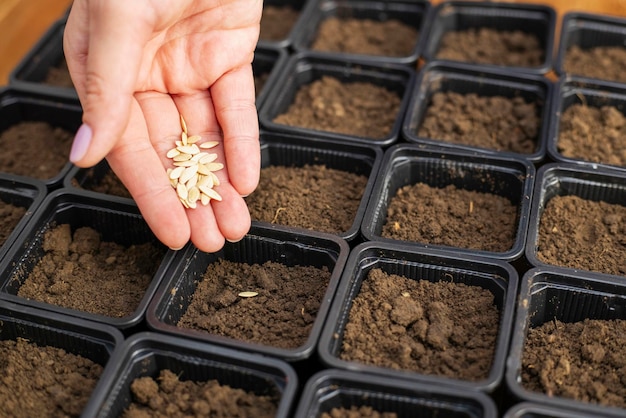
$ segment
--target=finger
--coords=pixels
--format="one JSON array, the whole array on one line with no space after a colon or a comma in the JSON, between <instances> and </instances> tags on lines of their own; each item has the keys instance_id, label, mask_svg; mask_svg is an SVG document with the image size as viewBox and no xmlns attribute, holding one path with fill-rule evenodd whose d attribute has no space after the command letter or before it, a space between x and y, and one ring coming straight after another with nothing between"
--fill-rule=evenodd
<instances>
[{"instance_id":1,"label":"finger","mask_svg":"<svg viewBox=\"0 0 626 418\"><path fill-rule=\"evenodd\" d=\"M254 80L251 65L245 65L235 70L227 73L220 77L210 89L217 119L222 129L224 138L224 149L231 185L243 196L250 194L256 187L259 181L260 165L260 152L258 119L255 98Z\"/></svg>"},{"instance_id":2,"label":"finger","mask_svg":"<svg viewBox=\"0 0 626 418\"><path fill-rule=\"evenodd\" d=\"M224 169L215 172L221 183L213 188L222 197L222 201L212 200L210 206L212 210L211 217L200 207L188 210L188 214L192 228L192 240L196 246L206 251L216 251L222 247L225 239L232 241L239 241L250 229L250 216L247 206L238 191L234 189L231 183L231 168L224 157L222 137L221 130L216 118L213 106L212 97L209 91L205 90L192 95L178 96L174 97L177 108L184 117L190 135L199 135L203 138L199 142L216 141L220 143L217 147L209 149L211 153L216 153L218 156L216 161L225 163Z\"/></svg>"},{"instance_id":3,"label":"finger","mask_svg":"<svg viewBox=\"0 0 626 418\"><path fill-rule=\"evenodd\" d=\"M158 239L172 249L181 249L189 240L191 235L189 222L184 209L179 200L166 175L162 160L150 141L143 113L137 102L133 101L131 105L129 123L119 142L106 158L113 170L123 182L135 200L145 220ZM175 108L168 95L161 95L168 98L171 108Z\"/></svg>"},{"instance_id":4,"label":"finger","mask_svg":"<svg viewBox=\"0 0 626 418\"><path fill-rule=\"evenodd\" d=\"M83 109L83 124L77 132L70 155L70 160L77 165L84 167L94 165L107 155L124 132L129 119L129 111L139 70L143 48L151 34L151 28L141 16L138 3L116 0L89 1L89 34L84 79L77 86Z\"/></svg>"}]
</instances>

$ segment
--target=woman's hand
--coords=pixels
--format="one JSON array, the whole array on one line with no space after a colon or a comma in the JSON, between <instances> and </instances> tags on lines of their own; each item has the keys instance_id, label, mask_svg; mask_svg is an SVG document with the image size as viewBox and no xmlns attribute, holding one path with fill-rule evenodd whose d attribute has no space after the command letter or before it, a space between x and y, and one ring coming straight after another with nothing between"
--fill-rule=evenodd
<instances>
[{"instance_id":1,"label":"woman's hand","mask_svg":"<svg viewBox=\"0 0 626 418\"><path fill-rule=\"evenodd\" d=\"M164 244L175 249L182 248L190 239L201 250L211 252L219 250L226 240L240 240L250 229L250 216L243 197L254 190L258 182L260 167L259 133L251 62L258 38L263 0L74 0L65 30L64 49L69 69L83 108L83 124L77 132L70 156L71 161L81 167L93 166L106 157L111 167L131 193L148 225ZM202 135L202 141L220 141L213 150L225 167L216 173L221 183L215 189L224 199L193 209L184 209L165 172L172 165L166 154L181 134L179 115L184 116L190 135Z\"/></svg>"}]
</instances>

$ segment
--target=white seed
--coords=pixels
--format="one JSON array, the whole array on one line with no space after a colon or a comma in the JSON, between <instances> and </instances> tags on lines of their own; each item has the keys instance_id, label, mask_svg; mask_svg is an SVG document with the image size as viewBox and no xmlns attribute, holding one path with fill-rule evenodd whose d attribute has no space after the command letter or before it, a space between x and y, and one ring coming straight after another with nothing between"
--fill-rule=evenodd
<instances>
[{"instance_id":1,"label":"white seed","mask_svg":"<svg viewBox=\"0 0 626 418\"><path fill-rule=\"evenodd\" d=\"M197 203L196 202L200 197L200 191L197 187L193 186L195 187L188 188L188 195L187 199L188 203L193 204Z\"/></svg>"},{"instance_id":2,"label":"white seed","mask_svg":"<svg viewBox=\"0 0 626 418\"><path fill-rule=\"evenodd\" d=\"M208 205L211 199L210 198L208 195L202 193L201 196L201 202L204 206Z\"/></svg>"},{"instance_id":3,"label":"white seed","mask_svg":"<svg viewBox=\"0 0 626 418\"><path fill-rule=\"evenodd\" d=\"M168 159L169 158L173 158L179 155L180 155L180 150L179 152L176 148L172 148L174 149L169 150L166 155Z\"/></svg>"},{"instance_id":4,"label":"white seed","mask_svg":"<svg viewBox=\"0 0 626 418\"><path fill-rule=\"evenodd\" d=\"M188 198L188 191L185 185L184 184L179 182L176 188L176 191L180 199L185 200Z\"/></svg>"},{"instance_id":5,"label":"white seed","mask_svg":"<svg viewBox=\"0 0 626 418\"><path fill-rule=\"evenodd\" d=\"M214 185L212 176L208 175L209 176L199 176L199 179L196 185L210 188L213 188L213 184Z\"/></svg>"},{"instance_id":6,"label":"white seed","mask_svg":"<svg viewBox=\"0 0 626 418\"><path fill-rule=\"evenodd\" d=\"M183 116L180 113L180 122L181 128L183 133L187 134L188 133L187 128L187 126Z\"/></svg>"},{"instance_id":7,"label":"white seed","mask_svg":"<svg viewBox=\"0 0 626 418\"><path fill-rule=\"evenodd\" d=\"M194 135L187 137L187 144L193 144L200 140L201 138L201 136L197 135Z\"/></svg>"},{"instance_id":8,"label":"white seed","mask_svg":"<svg viewBox=\"0 0 626 418\"><path fill-rule=\"evenodd\" d=\"M207 164L212 162L216 160L218 156L216 155L218 154L210 154L206 153L206 155L201 157L198 161L201 164Z\"/></svg>"},{"instance_id":9,"label":"white seed","mask_svg":"<svg viewBox=\"0 0 626 418\"><path fill-rule=\"evenodd\" d=\"M185 183L192 177L196 175L198 171L198 165L193 165L185 168L179 179L180 182Z\"/></svg>"},{"instance_id":10,"label":"white seed","mask_svg":"<svg viewBox=\"0 0 626 418\"><path fill-rule=\"evenodd\" d=\"M181 153L177 149L173 149L180 153L179 154L171 159L173 159L173 161L185 161L190 160L193 156L189 154L185 153Z\"/></svg>"},{"instance_id":11,"label":"white seed","mask_svg":"<svg viewBox=\"0 0 626 418\"><path fill-rule=\"evenodd\" d=\"M221 163L210 162L212 163L205 164L205 166L208 170L212 172L221 170L225 166Z\"/></svg>"},{"instance_id":12,"label":"white seed","mask_svg":"<svg viewBox=\"0 0 626 418\"><path fill-rule=\"evenodd\" d=\"M212 178L213 182L213 187L221 185L219 179L215 173L212 172L209 174Z\"/></svg>"},{"instance_id":13,"label":"white seed","mask_svg":"<svg viewBox=\"0 0 626 418\"><path fill-rule=\"evenodd\" d=\"M245 292L241 292L237 295L240 297L247 298L254 297L258 295L258 292L248 291L243 291Z\"/></svg>"},{"instance_id":14,"label":"white seed","mask_svg":"<svg viewBox=\"0 0 626 418\"><path fill-rule=\"evenodd\" d=\"M181 141L182 145L188 145L188 137L186 133L187 132L182 132L181 137Z\"/></svg>"},{"instance_id":15,"label":"white seed","mask_svg":"<svg viewBox=\"0 0 626 418\"><path fill-rule=\"evenodd\" d=\"M218 145L220 143L217 141L208 141L199 145L200 148L205 149L209 149L214 147Z\"/></svg>"},{"instance_id":16,"label":"white seed","mask_svg":"<svg viewBox=\"0 0 626 418\"><path fill-rule=\"evenodd\" d=\"M182 146L184 145L181 140L177 140L176 142L175 140L175 145L178 146Z\"/></svg>"},{"instance_id":17,"label":"white seed","mask_svg":"<svg viewBox=\"0 0 626 418\"><path fill-rule=\"evenodd\" d=\"M219 201L222 201L222 197L214 189L210 188L203 188L205 189L200 189L201 191L212 199Z\"/></svg>"},{"instance_id":18,"label":"white seed","mask_svg":"<svg viewBox=\"0 0 626 418\"><path fill-rule=\"evenodd\" d=\"M178 179L181 175L185 169L185 167L176 167L176 168L172 170L169 174L170 179Z\"/></svg>"},{"instance_id":19,"label":"white seed","mask_svg":"<svg viewBox=\"0 0 626 418\"><path fill-rule=\"evenodd\" d=\"M193 144L189 145L184 145L176 147L176 149L183 153L194 155L200 152L200 150L197 145Z\"/></svg>"},{"instance_id":20,"label":"white seed","mask_svg":"<svg viewBox=\"0 0 626 418\"><path fill-rule=\"evenodd\" d=\"M197 162L189 160L185 161L177 161L173 163L174 166L179 167L188 167L192 166L197 165Z\"/></svg>"},{"instance_id":21,"label":"white seed","mask_svg":"<svg viewBox=\"0 0 626 418\"><path fill-rule=\"evenodd\" d=\"M197 175L193 175L185 184L185 185L187 188L189 190L197 185L198 180L198 176Z\"/></svg>"}]
</instances>

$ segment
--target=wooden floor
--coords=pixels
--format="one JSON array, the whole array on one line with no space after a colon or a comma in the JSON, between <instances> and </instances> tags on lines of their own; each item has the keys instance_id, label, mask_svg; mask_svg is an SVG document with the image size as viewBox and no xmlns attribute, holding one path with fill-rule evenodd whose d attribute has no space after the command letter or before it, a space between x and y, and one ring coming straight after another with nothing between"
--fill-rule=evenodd
<instances>
[{"instance_id":1,"label":"wooden floor","mask_svg":"<svg viewBox=\"0 0 626 418\"><path fill-rule=\"evenodd\" d=\"M41 37L52 23L63 16L71 4L71 0L0 0L0 26L2 35L0 39L0 85L5 85L8 81L9 74L22 58L34 45ZM524 0L518 2L541 4L553 6L560 16L569 11L585 11L622 16L626 16L626 0L601 0L597 1L585 0ZM438 4L442 0L432 0L431 4ZM518 0L504 0L503 1L515 2Z\"/></svg>"}]
</instances>

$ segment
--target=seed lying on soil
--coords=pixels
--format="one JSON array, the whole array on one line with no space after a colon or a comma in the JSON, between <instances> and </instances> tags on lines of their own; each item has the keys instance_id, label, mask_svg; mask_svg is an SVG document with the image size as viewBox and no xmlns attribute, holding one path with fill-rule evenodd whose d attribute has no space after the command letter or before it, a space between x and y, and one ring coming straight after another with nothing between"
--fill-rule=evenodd
<instances>
[{"instance_id":1,"label":"seed lying on soil","mask_svg":"<svg viewBox=\"0 0 626 418\"><path fill-rule=\"evenodd\" d=\"M168 168L167 172L171 185L175 189L182 204L187 208L196 208L198 200L203 205L208 205L212 199L220 202L223 198L212 187L219 185L219 180L214 172L223 169L223 164L216 162L218 155L205 151L218 145L217 141L212 141L196 144L201 138L198 134L189 136L186 123L182 115L180 115L180 123L182 131L180 140L175 141L175 147L167 152L166 156L173 161L174 168Z\"/></svg>"},{"instance_id":2,"label":"seed lying on soil","mask_svg":"<svg viewBox=\"0 0 626 418\"><path fill-rule=\"evenodd\" d=\"M258 295L258 292L248 291L243 291L245 292L241 292L237 295L240 297L247 298L254 297Z\"/></svg>"}]
</instances>

